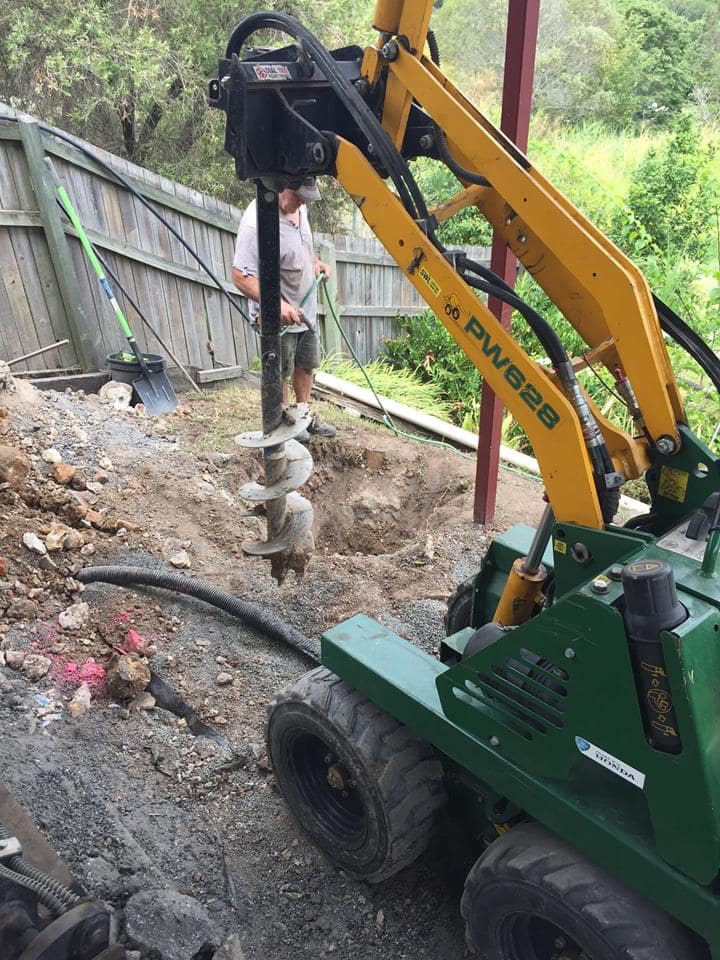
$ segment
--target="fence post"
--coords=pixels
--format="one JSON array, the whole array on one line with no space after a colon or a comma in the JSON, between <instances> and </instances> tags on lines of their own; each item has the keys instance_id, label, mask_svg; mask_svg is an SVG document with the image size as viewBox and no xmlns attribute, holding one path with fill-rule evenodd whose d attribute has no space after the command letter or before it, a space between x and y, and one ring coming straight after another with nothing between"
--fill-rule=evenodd
<instances>
[{"instance_id":1,"label":"fence post","mask_svg":"<svg viewBox=\"0 0 720 960\"><path fill-rule=\"evenodd\" d=\"M324 239L318 243L317 255L319 259L330 267L331 275L325 286L326 298L332 303L338 317L341 321L337 295L338 286L337 281L337 266L335 245L328 240ZM327 308L324 315L323 334L323 346L326 354L341 356L344 350L344 343L341 335Z\"/></svg>"},{"instance_id":2,"label":"fence post","mask_svg":"<svg viewBox=\"0 0 720 960\"><path fill-rule=\"evenodd\" d=\"M50 182L44 161L45 152L37 122L18 117L18 127L49 251L65 312L68 335L82 370L89 371L100 365L99 342L91 337L91 327L81 305L80 289L53 186Z\"/></svg>"}]
</instances>

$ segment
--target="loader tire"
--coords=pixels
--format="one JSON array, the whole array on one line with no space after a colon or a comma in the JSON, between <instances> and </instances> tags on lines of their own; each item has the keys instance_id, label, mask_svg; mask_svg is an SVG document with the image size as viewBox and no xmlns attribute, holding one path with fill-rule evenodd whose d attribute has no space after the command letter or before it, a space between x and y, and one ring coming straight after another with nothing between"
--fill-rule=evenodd
<instances>
[{"instance_id":1,"label":"loader tire","mask_svg":"<svg viewBox=\"0 0 720 960\"><path fill-rule=\"evenodd\" d=\"M367 882L380 882L412 863L426 849L439 813L446 801L442 766L432 747L395 719L322 666L304 675L270 705L266 732L268 752L278 786L298 824L338 867Z\"/></svg>"},{"instance_id":2,"label":"loader tire","mask_svg":"<svg viewBox=\"0 0 720 960\"><path fill-rule=\"evenodd\" d=\"M483 960L550 960L569 957L575 960L701 960L709 955L682 925L541 826L533 823L519 825L493 842L471 870L467 878L461 904L469 950Z\"/></svg>"}]
</instances>

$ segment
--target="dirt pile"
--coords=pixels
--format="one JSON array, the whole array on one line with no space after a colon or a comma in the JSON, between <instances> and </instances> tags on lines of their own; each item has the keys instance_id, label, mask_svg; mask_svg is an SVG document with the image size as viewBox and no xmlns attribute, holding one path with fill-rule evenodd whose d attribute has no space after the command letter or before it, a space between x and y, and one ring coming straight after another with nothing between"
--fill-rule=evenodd
<instances>
[{"instance_id":1,"label":"dirt pile","mask_svg":"<svg viewBox=\"0 0 720 960\"><path fill-rule=\"evenodd\" d=\"M315 506L317 551L302 582L293 575L278 589L266 563L243 556L240 543L264 537L264 521L236 496L240 485L261 475L261 459L233 444L233 435L260 424L259 398L249 389L184 402L174 415L156 420L116 407L116 399L36 391L8 378L0 395L0 708L4 732L0 752L6 782L95 896L104 896L123 911L139 890L162 890L197 899L211 919L214 956L266 960L364 956L369 960L462 957L462 932L457 920L455 865L445 871L442 851L376 890L342 876L305 840L275 791L263 744L264 709L275 693L309 667L299 655L188 598L95 585L84 589L75 577L82 566L112 562L190 572L275 612L311 637L353 613L364 611L428 650L437 647L446 595L477 567L486 535L471 523L473 460L399 440L384 430L323 408L340 429L335 441L312 440L315 470L305 490ZM185 719L163 710L144 686L150 669L225 739L194 737ZM537 485L507 474L501 498L501 523L534 518L542 508ZM131 945L143 959L156 957L138 934ZM144 917L133 914L132 929L139 930Z\"/></svg>"}]
</instances>

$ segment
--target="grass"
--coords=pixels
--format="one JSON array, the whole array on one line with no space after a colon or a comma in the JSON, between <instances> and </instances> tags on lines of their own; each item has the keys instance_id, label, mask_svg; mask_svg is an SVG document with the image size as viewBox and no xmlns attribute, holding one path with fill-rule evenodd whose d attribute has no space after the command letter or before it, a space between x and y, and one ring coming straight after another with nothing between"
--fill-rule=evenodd
<instances>
[{"instance_id":1,"label":"grass","mask_svg":"<svg viewBox=\"0 0 720 960\"><path fill-rule=\"evenodd\" d=\"M450 404L441 400L436 389L431 385L423 383L408 370L397 370L379 360L365 365L365 369L375 389L379 395L399 402L433 416L449 421ZM368 388L367 380L358 366L352 360L340 360L331 357L324 359L320 368L332 375L364 388Z\"/></svg>"},{"instance_id":2,"label":"grass","mask_svg":"<svg viewBox=\"0 0 720 960\"><path fill-rule=\"evenodd\" d=\"M185 417L192 425L203 428L191 441L194 450L228 452L235 449L233 439L237 434L259 428L261 421L260 392L252 387L228 387L215 392L204 391L199 395L189 395L186 407Z\"/></svg>"}]
</instances>

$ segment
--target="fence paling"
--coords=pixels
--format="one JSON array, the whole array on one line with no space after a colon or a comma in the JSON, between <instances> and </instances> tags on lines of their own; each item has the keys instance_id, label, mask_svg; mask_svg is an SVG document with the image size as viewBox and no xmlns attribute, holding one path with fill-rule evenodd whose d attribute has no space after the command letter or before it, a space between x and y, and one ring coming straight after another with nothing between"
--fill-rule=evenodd
<instances>
[{"instance_id":1,"label":"fence paling","mask_svg":"<svg viewBox=\"0 0 720 960\"><path fill-rule=\"evenodd\" d=\"M41 132L29 117L26 126L0 121L0 358L9 361L67 336L73 346L63 347L62 362L66 368L104 366L104 356L121 348L114 320L87 267L72 227L52 212L45 202L41 172L43 151L51 155L77 203L80 219L92 241L101 248L130 295L138 304L183 365L208 372L206 381L226 379L250 368L257 355L257 334L240 318L172 235L148 210L77 149ZM345 329L363 361L372 360L382 349L383 340L395 333L397 317L422 313L427 308L376 239L318 234L315 241L322 260L334 265L332 292ZM230 277L235 233L242 211L99 150L99 154L145 195L221 278ZM340 341L319 310L327 353L340 353ZM138 337L144 351L163 352L152 336ZM59 366L52 353L37 360L46 370ZM472 250L473 259L487 259L487 251ZM236 290L227 279L222 285L230 293ZM27 373L27 361L14 369Z\"/></svg>"}]
</instances>

